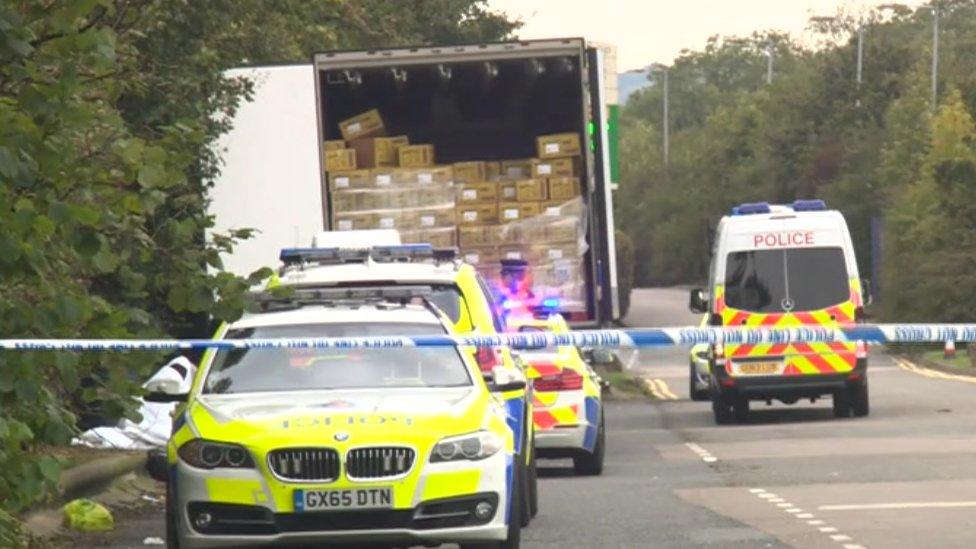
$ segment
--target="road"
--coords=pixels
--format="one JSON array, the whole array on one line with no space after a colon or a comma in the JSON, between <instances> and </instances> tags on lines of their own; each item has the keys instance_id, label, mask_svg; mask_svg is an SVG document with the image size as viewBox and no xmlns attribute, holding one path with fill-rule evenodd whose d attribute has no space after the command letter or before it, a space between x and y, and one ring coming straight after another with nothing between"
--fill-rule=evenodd
<instances>
[{"instance_id":1,"label":"road","mask_svg":"<svg viewBox=\"0 0 976 549\"><path fill-rule=\"evenodd\" d=\"M567 462L543 462L540 514L522 536L525 548L600 547L604 548L775 547L823 548L976 547L976 383L939 379L908 371L886 355L873 353L870 365L872 412L868 418L834 420L829 400L812 404L756 406L747 425L715 426L708 404L687 400L687 351L673 350L647 351L623 358L642 376L663 380L678 399L612 402L608 408L608 449L605 475L593 478L572 477ZM686 311L687 293L681 289L635 290L629 326L694 325L698 319ZM124 518L120 532L103 542L112 547L140 547L144 537L163 535L162 516L151 507Z\"/></svg>"}]
</instances>

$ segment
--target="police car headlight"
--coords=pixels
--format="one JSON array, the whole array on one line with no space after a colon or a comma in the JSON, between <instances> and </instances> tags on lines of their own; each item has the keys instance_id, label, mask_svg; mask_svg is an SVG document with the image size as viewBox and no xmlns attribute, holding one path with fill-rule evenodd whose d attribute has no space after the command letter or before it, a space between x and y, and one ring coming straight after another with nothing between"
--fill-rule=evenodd
<instances>
[{"instance_id":1,"label":"police car headlight","mask_svg":"<svg viewBox=\"0 0 976 549\"><path fill-rule=\"evenodd\" d=\"M240 445L214 442L201 439L194 439L181 446L178 451L178 455L183 461L192 466L203 469L226 468L254 468L254 462L249 452Z\"/></svg>"},{"instance_id":2,"label":"police car headlight","mask_svg":"<svg viewBox=\"0 0 976 549\"><path fill-rule=\"evenodd\" d=\"M480 431L470 434L446 438L437 443L432 452L430 459L431 463L464 460L479 460L492 456L504 447L503 438L489 431Z\"/></svg>"}]
</instances>

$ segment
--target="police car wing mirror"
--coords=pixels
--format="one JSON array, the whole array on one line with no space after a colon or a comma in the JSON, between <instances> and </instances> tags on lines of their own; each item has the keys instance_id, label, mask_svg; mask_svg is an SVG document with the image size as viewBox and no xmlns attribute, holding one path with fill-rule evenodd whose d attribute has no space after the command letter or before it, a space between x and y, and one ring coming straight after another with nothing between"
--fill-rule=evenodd
<instances>
[{"instance_id":1,"label":"police car wing mirror","mask_svg":"<svg viewBox=\"0 0 976 549\"><path fill-rule=\"evenodd\" d=\"M183 402L187 400L188 394L181 391L181 384L179 380L168 378L154 379L146 383L145 387L147 394L143 397L146 402L162 403Z\"/></svg>"},{"instance_id":2,"label":"police car wing mirror","mask_svg":"<svg viewBox=\"0 0 976 549\"><path fill-rule=\"evenodd\" d=\"M695 288L690 291L689 302L689 308L692 312L699 313L706 313L708 310L708 306L705 291L700 288Z\"/></svg>"},{"instance_id":3,"label":"police car wing mirror","mask_svg":"<svg viewBox=\"0 0 976 549\"><path fill-rule=\"evenodd\" d=\"M861 280L861 287L862 301L865 306L871 305L873 302L873 294L870 280L865 278Z\"/></svg>"},{"instance_id":4,"label":"police car wing mirror","mask_svg":"<svg viewBox=\"0 0 976 549\"><path fill-rule=\"evenodd\" d=\"M166 482L168 479L168 465L166 451L158 449L147 450L146 470L151 478L160 482Z\"/></svg>"},{"instance_id":5,"label":"police car wing mirror","mask_svg":"<svg viewBox=\"0 0 976 549\"><path fill-rule=\"evenodd\" d=\"M492 369L492 381L490 387L493 392L505 392L519 390L526 388L527 382L524 376L521 372L507 368L503 366L498 366Z\"/></svg>"}]
</instances>

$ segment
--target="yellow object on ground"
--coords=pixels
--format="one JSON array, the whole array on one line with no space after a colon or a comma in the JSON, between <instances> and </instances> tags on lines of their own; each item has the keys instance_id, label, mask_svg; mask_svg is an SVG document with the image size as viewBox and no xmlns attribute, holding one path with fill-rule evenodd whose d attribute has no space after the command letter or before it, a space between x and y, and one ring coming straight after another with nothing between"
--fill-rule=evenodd
<instances>
[{"instance_id":1,"label":"yellow object on ground","mask_svg":"<svg viewBox=\"0 0 976 549\"><path fill-rule=\"evenodd\" d=\"M70 529L86 532L94 532L109 531L114 529L114 520L110 511L104 506L89 499L77 499L66 504L63 508L67 525Z\"/></svg>"}]
</instances>

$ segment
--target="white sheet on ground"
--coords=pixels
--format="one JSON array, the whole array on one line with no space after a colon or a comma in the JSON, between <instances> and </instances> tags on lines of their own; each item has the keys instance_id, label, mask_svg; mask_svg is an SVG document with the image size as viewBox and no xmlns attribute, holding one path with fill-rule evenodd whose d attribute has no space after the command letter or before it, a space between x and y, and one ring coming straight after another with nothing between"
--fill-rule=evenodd
<instances>
[{"instance_id":1,"label":"white sheet on ground","mask_svg":"<svg viewBox=\"0 0 976 549\"><path fill-rule=\"evenodd\" d=\"M171 414L177 403L151 403L139 399L141 405L138 412L142 415L142 422L136 423L124 418L116 427L97 427L84 432L72 441L72 444L105 449L139 450L164 447L172 431L172 419ZM158 370L143 386L156 379L173 379L179 381L181 392L189 392L197 366L184 357L180 356L174 359Z\"/></svg>"}]
</instances>

